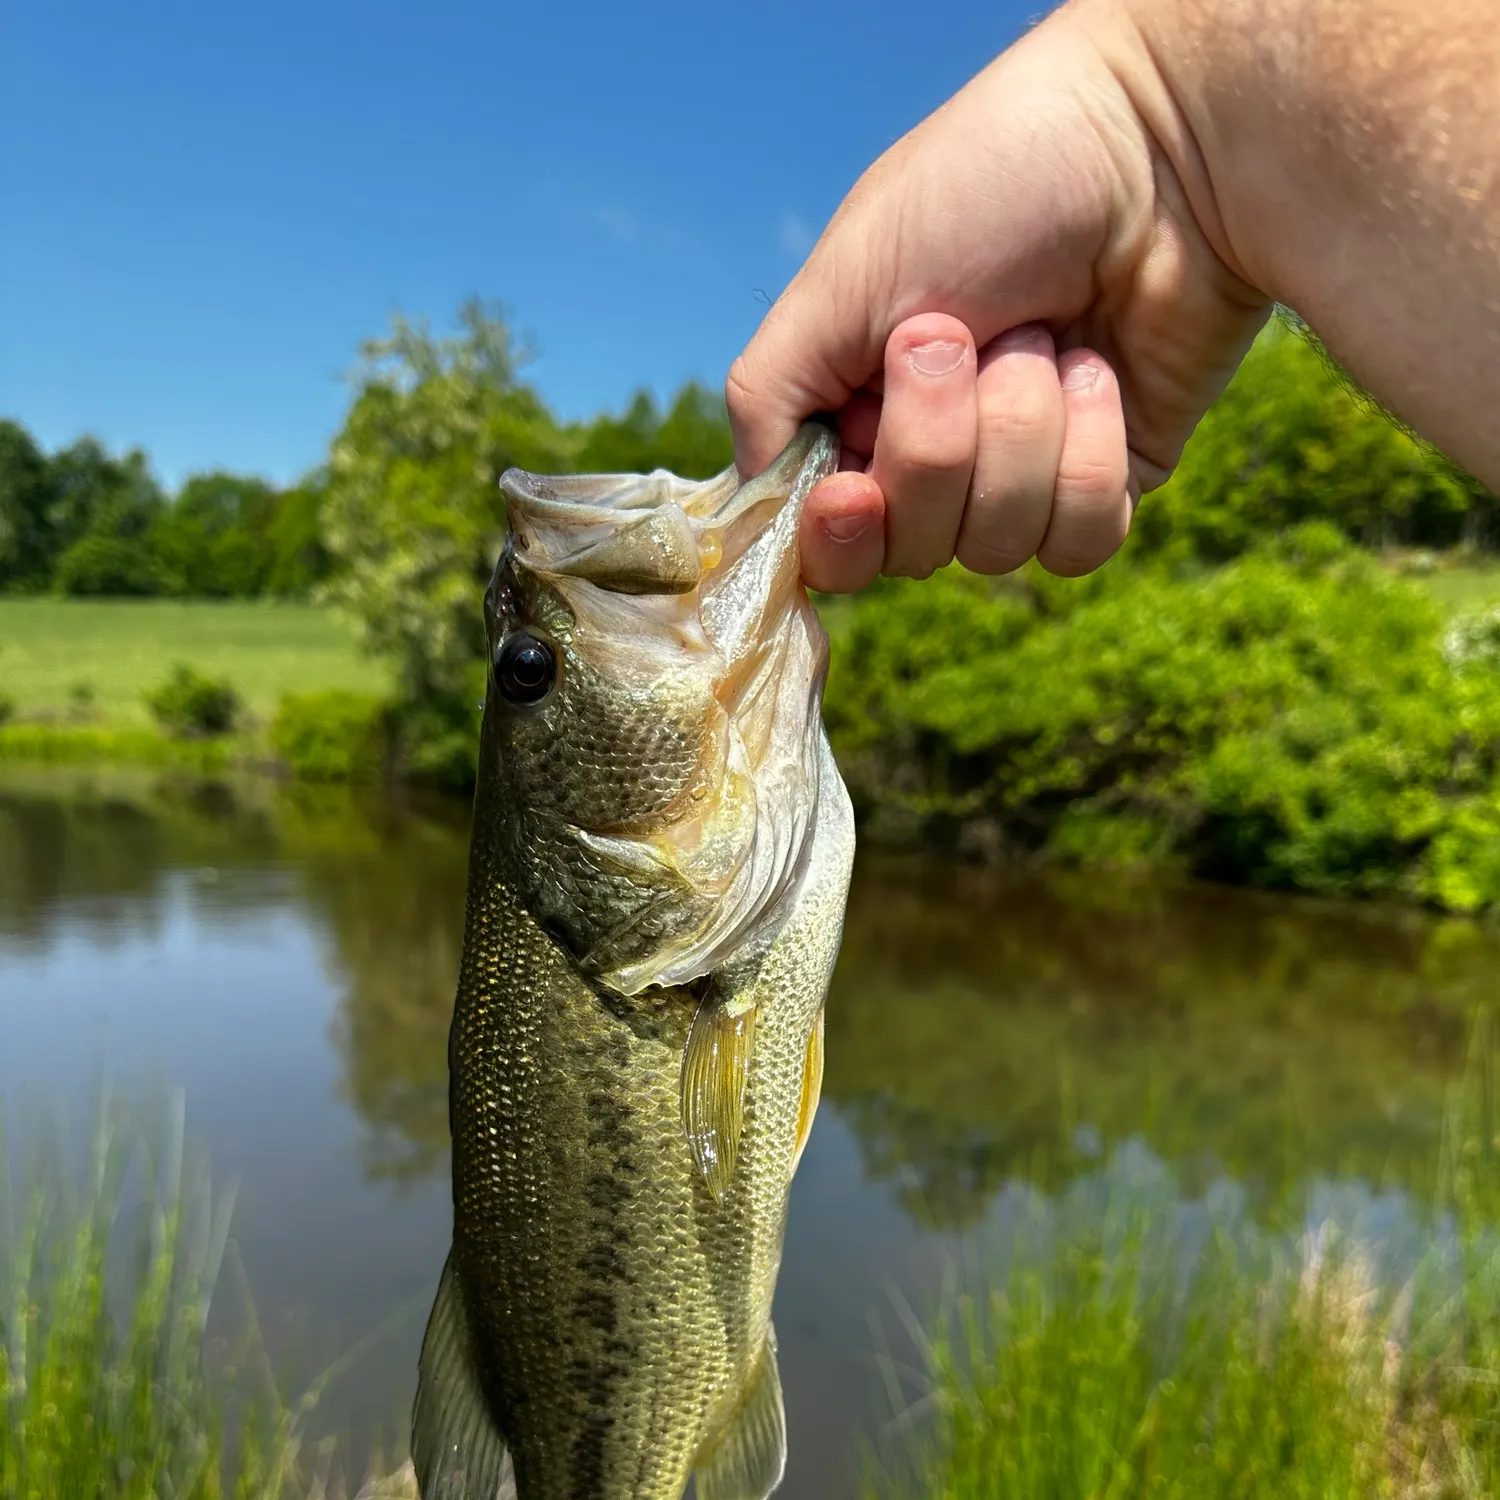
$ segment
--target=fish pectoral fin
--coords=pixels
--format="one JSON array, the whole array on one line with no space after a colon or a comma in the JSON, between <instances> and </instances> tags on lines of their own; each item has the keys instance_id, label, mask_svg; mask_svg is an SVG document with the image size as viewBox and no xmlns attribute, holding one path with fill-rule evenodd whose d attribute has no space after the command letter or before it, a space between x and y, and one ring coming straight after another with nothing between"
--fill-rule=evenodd
<instances>
[{"instance_id":1,"label":"fish pectoral fin","mask_svg":"<svg viewBox=\"0 0 1500 1500\"><path fill-rule=\"evenodd\" d=\"M442 1274L422 1346L412 1422L412 1457L421 1500L515 1500L515 1487L505 1442L496 1425L480 1383L467 1314L452 1252Z\"/></svg>"},{"instance_id":2,"label":"fish pectoral fin","mask_svg":"<svg viewBox=\"0 0 1500 1500\"><path fill-rule=\"evenodd\" d=\"M681 1083L682 1125L695 1161L713 1199L720 1201L733 1175L744 1118L744 1105L758 1012L753 1007L733 1015L710 990L699 1005L683 1056Z\"/></svg>"},{"instance_id":3,"label":"fish pectoral fin","mask_svg":"<svg viewBox=\"0 0 1500 1500\"><path fill-rule=\"evenodd\" d=\"M779 1486L785 1471L787 1449L784 1405L772 1331L768 1334L757 1371L744 1402L729 1428L701 1458L695 1471L697 1500L765 1500Z\"/></svg>"},{"instance_id":4,"label":"fish pectoral fin","mask_svg":"<svg viewBox=\"0 0 1500 1500\"><path fill-rule=\"evenodd\" d=\"M808 1041L799 1107L796 1139L792 1167L793 1175L798 1168L812 1128L820 1100L824 1069L824 1046L825 1016L821 1009Z\"/></svg>"}]
</instances>

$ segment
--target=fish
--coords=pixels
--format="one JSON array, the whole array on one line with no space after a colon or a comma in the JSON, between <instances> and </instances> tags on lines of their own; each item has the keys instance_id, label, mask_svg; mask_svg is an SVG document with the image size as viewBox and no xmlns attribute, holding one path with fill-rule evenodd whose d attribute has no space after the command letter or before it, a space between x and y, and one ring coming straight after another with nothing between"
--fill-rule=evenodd
<instances>
[{"instance_id":1,"label":"fish","mask_svg":"<svg viewBox=\"0 0 1500 1500\"><path fill-rule=\"evenodd\" d=\"M699 483L668 474L545 476L512 469L501 478L509 531L483 604L490 663L481 727L462 956L449 1047L453 1236L420 1353L411 1449L422 1500L679 1500L691 1477L698 1500L765 1500L785 1476L786 1425L771 1312L793 1179L817 1110L823 1075L824 1003L840 940L854 848L854 817L821 721L829 643L800 579L797 527L807 492L838 465L838 437L812 420L763 474L743 482L734 468Z\"/></svg>"}]
</instances>

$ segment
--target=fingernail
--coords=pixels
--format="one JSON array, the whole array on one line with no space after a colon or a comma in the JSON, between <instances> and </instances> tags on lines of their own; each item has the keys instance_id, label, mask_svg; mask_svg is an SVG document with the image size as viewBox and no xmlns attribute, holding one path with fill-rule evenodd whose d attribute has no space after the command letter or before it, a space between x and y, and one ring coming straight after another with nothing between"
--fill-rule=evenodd
<instances>
[{"instance_id":1,"label":"fingernail","mask_svg":"<svg viewBox=\"0 0 1500 1500\"><path fill-rule=\"evenodd\" d=\"M962 341L948 340L935 340L912 346L907 350L907 359L913 369L926 376L941 376L950 373L963 363L967 347Z\"/></svg>"},{"instance_id":2,"label":"fingernail","mask_svg":"<svg viewBox=\"0 0 1500 1500\"><path fill-rule=\"evenodd\" d=\"M1090 392L1098 386L1101 375L1100 367L1093 361L1080 361L1069 366L1062 376L1061 385L1063 389L1080 394Z\"/></svg>"},{"instance_id":3,"label":"fingernail","mask_svg":"<svg viewBox=\"0 0 1500 1500\"><path fill-rule=\"evenodd\" d=\"M842 515L824 516L819 518L819 526L833 541L846 542L854 540L863 534L871 524L872 518L869 514L858 511Z\"/></svg>"}]
</instances>

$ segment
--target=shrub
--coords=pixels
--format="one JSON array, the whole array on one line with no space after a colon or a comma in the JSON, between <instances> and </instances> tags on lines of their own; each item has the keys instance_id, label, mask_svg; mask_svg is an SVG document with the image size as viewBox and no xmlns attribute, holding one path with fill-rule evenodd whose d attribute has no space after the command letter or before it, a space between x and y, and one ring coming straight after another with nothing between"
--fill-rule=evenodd
<instances>
[{"instance_id":1,"label":"shrub","mask_svg":"<svg viewBox=\"0 0 1500 1500\"><path fill-rule=\"evenodd\" d=\"M94 533L85 536L66 550L58 560L55 577L57 590L65 594L79 596L151 596L171 592L175 583L161 563L140 540Z\"/></svg>"},{"instance_id":2,"label":"shrub","mask_svg":"<svg viewBox=\"0 0 1500 1500\"><path fill-rule=\"evenodd\" d=\"M1325 526L1310 526L1212 573L1181 576L1160 568L1112 568L1079 585L1048 579L1037 570L993 585L952 571L917 587L895 582L861 596L837 623L826 719L857 806L873 834L893 825L929 843L1051 853L1091 862L1167 858L1209 878L1330 892L1416 894L1451 908L1472 909L1500 902L1500 862L1487 854L1489 829L1500 831L1500 678L1455 668L1445 658L1437 609L1417 587L1390 577Z\"/></svg>"},{"instance_id":3,"label":"shrub","mask_svg":"<svg viewBox=\"0 0 1500 1500\"><path fill-rule=\"evenodd\" d=\"M282 699L270 732L272 748L299 778L326 781L365 780L378 775L387 756L390 734L388 709L381 699L346 691L333 690L301 695L287 695Z\"/></svg>"},{"instance_id":4,"label":"shrub","mask_svg":"<svg viewBox=\"0 0 1500 1500\"><path fill-rule=\"evenodd\" d=\"M210 679L186 664L178 664L167 681L145 694L145 700L155 718L168 733L180 737L207 737L226 734L233 728L242 706L239 696L229 682Z\"/></svg>"},{"instance_id":5,"label":"shrub","mask_svg":"<svg viewBox=\"0 0 1500 1500\"><path fill-rule=\"evenodd\" d=\"M5 726L15 715L16 707L13 699L3 693L0 693L0 726Z\"/></svg>"}]
</instances>

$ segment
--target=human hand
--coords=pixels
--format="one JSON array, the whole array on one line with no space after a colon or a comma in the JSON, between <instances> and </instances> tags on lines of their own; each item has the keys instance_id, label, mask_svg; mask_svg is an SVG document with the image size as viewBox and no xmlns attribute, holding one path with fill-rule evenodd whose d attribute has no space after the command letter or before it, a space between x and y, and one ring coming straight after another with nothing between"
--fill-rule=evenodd
<instances>
[{"instance_id":1,"label":"human hand","mask_svg":"<svg viewBox=\"0 0 1500 1500\"><path fill-rule=\"evenodd\" d=\"M844 462L808 499L802 535L804 577L813 588L850 592L883 573L923 577L954 559L978 573L1006 573L1034 555L1054 574L1080 575L1108 560L1124 539L1136 499L1168 476L1192 428L1223 387L1265 317L1269 303L1232 259L1202 163L1149 47L1117 0L1075 0L1018 43L875 163L856 186L730 373L727 395L741 472L759 473L811 412L839 412Z\"/></svg>"}]
</instances>

